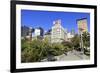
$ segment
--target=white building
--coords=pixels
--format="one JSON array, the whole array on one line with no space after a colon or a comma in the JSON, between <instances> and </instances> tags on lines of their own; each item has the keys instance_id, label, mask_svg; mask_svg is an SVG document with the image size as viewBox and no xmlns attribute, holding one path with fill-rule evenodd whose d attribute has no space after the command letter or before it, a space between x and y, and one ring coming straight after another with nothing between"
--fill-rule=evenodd
<instances>
[{"instance_id":1,"label":"white building","mask_svg":"<svg viewBox=\"0 0 100 73\"><path fill-rule=\"evenodd\" d=\"M61 43L62 41L66 41L67 39L67 33L61 25L61 20L57 20L53 22L54 26L52 27L51 36L51 43Z\"/></svg>"},{"instance_id":2,"label":"white building","mask_svg":"<svg viewBox=\"0 0 100 73\"><path fill-rule=\"evenodd\" d=\"M41 39L43 39L44 31L41 27L36 28L34 29L34 33L32 35L33 39L38 39L36 38Z\"/></svg>"},{"instance_id":3,"label":"white building","mask_svg":"<svg viewBox=\"0 0 100 73\"><path fill-rule=\"evenodd\" d=\"M67 34L67 39L68 37L67 41L71 41L69 40L74 37L74 34L71 34L70 32L68 33Z\"/></svg>"},{"instance_id":4,"label":"white building","mask_svg":"<svg viewBox=\"0 0 100 73\"><path fill-rule=\"evenodd\" d=\"M34 30L34 36L43 36L44 34L44 30L40 27L36 28Z\"/></svg>"},{"instance_id":5,"label":"white building","mask_svg":"<svg viewBox=\"0 0 100 73\"><path fill-rule=\"evenodd\" d=\"M40 36L40 29L35 29L34 34L34 36Z\"/></svg>"}]
</instances>

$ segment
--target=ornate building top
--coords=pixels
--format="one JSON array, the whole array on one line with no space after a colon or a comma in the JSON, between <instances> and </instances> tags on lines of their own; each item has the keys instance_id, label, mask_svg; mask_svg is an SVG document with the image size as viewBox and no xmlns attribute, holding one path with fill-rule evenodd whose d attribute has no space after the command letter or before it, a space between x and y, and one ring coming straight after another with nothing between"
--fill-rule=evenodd
<instances>
[{"instance_id":1,"label":"ornate building top","mask_svg":"<svg viewBox=\"0 0 100 73\"><path fill-rule=\"evenodd\" d=\"M61 25L61 20L59 19L55 21L53 21L54 26L55 25Z\"/></svg>"}]
</instances>

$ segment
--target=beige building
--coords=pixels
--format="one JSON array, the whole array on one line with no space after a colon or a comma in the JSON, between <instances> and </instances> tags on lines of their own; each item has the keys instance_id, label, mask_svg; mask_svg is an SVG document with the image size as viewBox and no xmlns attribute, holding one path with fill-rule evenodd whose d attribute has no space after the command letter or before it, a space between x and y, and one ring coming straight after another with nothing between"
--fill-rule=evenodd
<instances>
[{"instance_id":1,"label":"beige building","mask_svg":"<svg viewBox=\"0 0 100 73\"><path fill-rule=\"evenodd\" d=\"M87 26L88 22L87 24L87 18L81 18L83 19L79 19L77 20L78 30L79 35L82 31L82 34L84 32L88 32L88 27Z\"/></svg>"},{"instance_id":2,"label":"beige building","mask_svg":"<svg viewBox=\"0 0 100 73\"><path fill-rule=\"evenodd\" d=\"M53 25L51 33L51 43L61 43L62 41L66 41L67 39L67 33L61 25L61 20L57 20L53 22Z\"/></svg>"},{"instance_id":3,"label":"beige building","mask_svg":"<svg viewBox=\"0 0 100 73\"><path fill-rule=\"evenodd\" d=\"M74 37L74 34L68 33L67 34L67 41L72 41L70 39Z\"/></svg>"}]
</instances>

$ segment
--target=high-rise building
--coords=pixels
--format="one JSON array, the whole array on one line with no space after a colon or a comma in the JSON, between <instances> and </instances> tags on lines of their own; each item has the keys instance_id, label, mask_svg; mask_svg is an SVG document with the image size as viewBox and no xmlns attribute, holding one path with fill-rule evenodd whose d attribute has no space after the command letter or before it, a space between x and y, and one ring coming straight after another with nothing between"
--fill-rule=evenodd
<instances>
[{"instance_id":1,"label":"high-rise building","mask_svg":"<svg viewBox=\"0 0 100 73\"><path fill-rule=\"evenodd\" d=\"M83 19L78 19L77 21L78 29L78 33L82 33L80 32L84 33L82 32L88 32L88 27L87 26L88 22L87 24L87 18L81 18Z\"/></svg>"},{"instance_id":2,"label":"high-rise building","mask_svg":"<svg viewBox=\"0 0 100 73\"><path fill-rule=\"evenodd\" d=\"M25 26L21 26L21 37L25 37L29 35L29 27Z\"/></svg>"},{"instance_id":3,"label":"high-rise building","mask_svg":"<svg viewBox=\"0 0 100 73\"><path fill-rule=\"evenodd\" d=\"M67 34L63 27L61 25L61 20L57 20L53 22L53 25L51 33L51 43L61 43L63 41L67 40Z\"/></svg>"},{"instance_id":4,"label":"high-rise building","mask_svg":"<svg viewBox=\"0 0 100 73\"><path fill-rule=\"evenodd\" d=\"M21 26L21 37L22 39L27 38L28 39L32 39L32 33L34 32L34 28L25 26Z\"/></svg>"}]
</instances>

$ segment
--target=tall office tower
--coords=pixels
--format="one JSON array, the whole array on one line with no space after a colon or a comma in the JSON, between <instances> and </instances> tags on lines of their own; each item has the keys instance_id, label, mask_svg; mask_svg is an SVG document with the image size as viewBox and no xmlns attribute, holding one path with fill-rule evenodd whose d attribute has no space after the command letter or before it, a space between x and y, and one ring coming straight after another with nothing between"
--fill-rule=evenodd
<instances>
[{"instance_id":1,"label":"tall office tower","mask_svg":"<svg viewBox=\"0 0 100 73\"><path fill-rule=\"evenodd\" d=\"M61 42L66 40L67 38L66 34L67 34L63 27L61 25L61 20L57 20L53 22L53 25L51 33L51 43L61 43Z\"/></svg>"},{"instance_id":2,"label":"tall office tower","mask_svg":"<svg viewBox=\"0 0 100 73\"><path fill-rule=\"evenodd\" d=\"M87 26L88 22L87 24L87 18L81 18L83 19L78 19L77 21L78 29L78 33L82 33L80 32L84 33L82 32L88 32L88 27Z\"/></svg>"}]
</instances>

